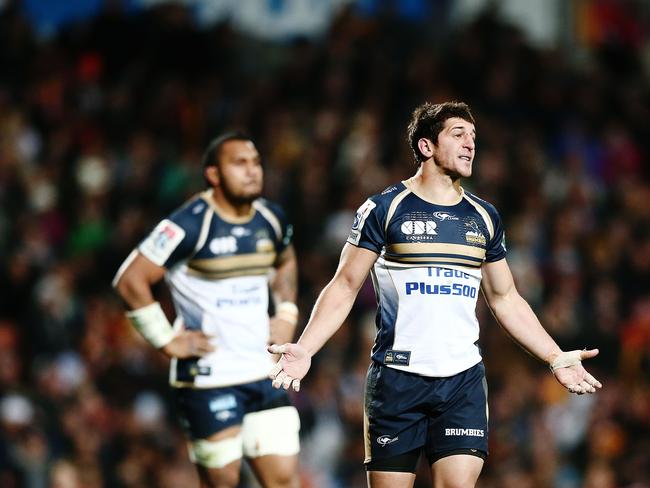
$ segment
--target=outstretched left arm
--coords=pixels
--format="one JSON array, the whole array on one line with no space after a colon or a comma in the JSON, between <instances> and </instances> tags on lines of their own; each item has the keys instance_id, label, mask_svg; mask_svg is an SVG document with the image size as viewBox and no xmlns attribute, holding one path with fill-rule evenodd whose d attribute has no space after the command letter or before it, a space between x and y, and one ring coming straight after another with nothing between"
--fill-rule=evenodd
<instances>
[{"instance_id":1,"label":"outstretched left arm","mask_svg":"<svg viewBox=\"0 0 650 488\"><path fill-rule=\"evenodd\" d=\"M597 349L578 351L563 352L543 327L528 304L521 296L516 289L513 278L506 260L502 259L498 261L484 264L482 268L483 277L482 287L487 303L498 322L514 340L532 355L545 362L549 365L556 379L571 392L579 394L592 393L603 386L581 366L581 361L595 356L599 353Z\"/></svg>"},{"instance_id":2,"label":"outstretched left arm","mask_svg":"<svg viewBox=\"0 0 650 488\"><path fill-rule=\"evenodd\" d=\"M297 293L297 263L295 251L291 244L279 255L275 265L277 271L271 282L271 289L273 297L276 299L276 313L271 319L269 344L282 344L293 341L298 317L298 310L296 305Z\"/></svg>"}]
</instances>

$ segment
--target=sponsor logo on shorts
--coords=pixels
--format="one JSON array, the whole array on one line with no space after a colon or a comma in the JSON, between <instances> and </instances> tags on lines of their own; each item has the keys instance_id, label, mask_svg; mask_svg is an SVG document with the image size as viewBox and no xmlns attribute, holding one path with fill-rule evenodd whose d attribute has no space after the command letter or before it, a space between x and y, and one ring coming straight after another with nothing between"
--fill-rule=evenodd
<instances>
[{"instance_id":1,"label":"sponsor logo on shorts","mask_svg":"<svg viewBox=\"0 0 650 488\"><path fill-rule=\"evenodd\" d=\"M396 436L391 438L391 437L387 435L383 435L381 436L380 436L376 439L377 443L384 447L389 444L391 444L398 441L400 437Z\"/></svg>"},{"instance_id":2,"label":"sponsor logo on shorts","mask_svg":"<svg viewBox=\"0 0 650 488\"><path fill-rule=\"evenodd\" d=\"M445 428L445 436L459 436L480 437L484 437L485 433L483 429L477 429L455 428Z\"/></svg>"}]
</instances>

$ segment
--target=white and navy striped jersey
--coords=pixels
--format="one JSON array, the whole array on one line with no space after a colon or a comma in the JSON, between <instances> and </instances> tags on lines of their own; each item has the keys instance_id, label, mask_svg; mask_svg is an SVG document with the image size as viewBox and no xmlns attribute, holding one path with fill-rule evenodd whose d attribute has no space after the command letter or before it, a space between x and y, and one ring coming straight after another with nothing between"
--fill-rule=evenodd
<instances>
[{"instance_id":1,"label":"white and navy striped jersey","mask_svg":"<svg viewBox=\"0 0 650 488\"><path fill-rule=\"evenodd\" d=\"M169 382L174 386L215 387L250 382L266 377L273 359L266 349L269 336L269 278L277 256L291 243L292 229L283 212L278 206L262 199L255 200L250 216L237 220L224 217L212 200L209 191L198 195L160 222L151 233L137 248L139 252L156 264L167 268L165 279L170 289L177 315L174 327L203 331L213 337L214 352L200 359L172 359Z\"/></svg>"},{"instance_id":2,"label":"white and navy striped jersey","mask_svg":"<svg viewBox=\"0 0 650 488\"><path fill-rule=\"evenodd\" d=\"M425 200L414 193L407 182L402 182L367 200L357 211L348 242L380 254L371 272L378 303L376 321L377 333L372 352L373 360L391 367L425 376L447 377L465 370L479 362L481 357L478 345L479 326L475 311L481 280L481 264L503 259L506 253L504 236L500 216L492 205L463 190L460 202L454 205L438 205Z\"/></svg>"}]
</instances>

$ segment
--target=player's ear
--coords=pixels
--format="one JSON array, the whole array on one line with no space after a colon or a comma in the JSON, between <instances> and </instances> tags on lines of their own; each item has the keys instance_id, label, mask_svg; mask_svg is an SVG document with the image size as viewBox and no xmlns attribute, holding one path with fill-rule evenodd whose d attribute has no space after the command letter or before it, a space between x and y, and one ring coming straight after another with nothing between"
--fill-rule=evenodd
<instances>
[{"instance_id":1,"label":"player's ear","mask_svg":"<svg viewBox=\"0 0 650 488\"><path fill-rule=\"evenodd\" d=\"M433 143L429 139L425 138L420 138L418 141L418 148L421 154L427 159L432 157L434 153Z\"/></svg>"},{"instance_id":2,"label":"player's ear","mask_svg":"<svg viewBox=\"0 0 650 488\"><path fill-rule=\"evenodd\" d=\"M205 166L204 172L204 176L211 186L218 186L220 181L218 169L216 165Z\"/></svg>"}]
</instances>

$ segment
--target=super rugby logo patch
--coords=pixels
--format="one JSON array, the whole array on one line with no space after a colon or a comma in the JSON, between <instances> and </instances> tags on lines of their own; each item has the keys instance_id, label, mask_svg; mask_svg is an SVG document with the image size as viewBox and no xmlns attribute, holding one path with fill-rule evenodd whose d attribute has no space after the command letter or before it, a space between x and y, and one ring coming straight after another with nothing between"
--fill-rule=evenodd
<instances>
[{"instance_id":1,"label":"super rugby logo patch","mask_svg":"<svg viewBox=\"0 0 650 488\"><path fill-rule=\"evenodd\" d=\"M175 223L170 220L166 219L161 221L146 239L142 243L139 248L140 252L156 264L162 266L169 258L173 252L181 242L185 236L185 231Z\"/></svg>"},{"instance_id":2,"label":"super rugby logo patch","mask_svg":"<svg viewBox=\"0 0 650 488\"><path fill-rule=\"evenodd\" d=\"M370 212L376 207L376 203L369 199L360 206L356 213L355 218L347 241L355 245L358 245L361 235L361 231Z\"/></svg>"}]
</instances>

